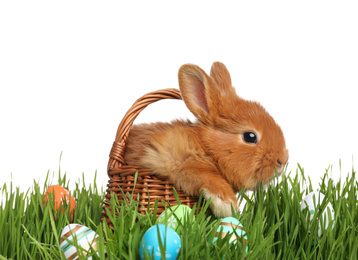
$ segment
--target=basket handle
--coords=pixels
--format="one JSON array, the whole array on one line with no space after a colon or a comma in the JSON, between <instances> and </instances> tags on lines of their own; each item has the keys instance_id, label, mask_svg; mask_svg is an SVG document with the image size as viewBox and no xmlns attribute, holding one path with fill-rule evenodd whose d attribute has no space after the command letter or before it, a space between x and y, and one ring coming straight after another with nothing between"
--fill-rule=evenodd
<instances>
[{"instance_id":1,"label":"basket handle","mask_svg":"<svg viewBox=\"0 0 358 260\"><path fill-rule=\"evenodd\" d=\"M141 111L151 104L163 99L182 99L180 93L179 89L164 89L149 93L138 99L128 111L125 115L120 124L117 131L116 137L114 142L110 153L110 157L108 165L108 176L114 168L118 168L126 164L124 160L124 156L125 148L128 138L129 132L135 120Z\"/></svg>"}]
</instances>

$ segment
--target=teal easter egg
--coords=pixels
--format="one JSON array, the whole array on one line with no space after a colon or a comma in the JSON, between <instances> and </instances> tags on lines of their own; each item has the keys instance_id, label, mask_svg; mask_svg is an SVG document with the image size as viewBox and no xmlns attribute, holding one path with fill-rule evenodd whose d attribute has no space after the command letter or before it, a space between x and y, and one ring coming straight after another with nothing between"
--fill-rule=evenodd
<instances>
[{"instance_id":1,"label":"teal easter egg","mask_svg":"<svg viewBox=\"0 0 358 260\"><path fill-rule=\"evenodd\" d=\"M244 243L245 243L247 239L246 232L241 223L236 219L232 217L227 217L223 219L222 219L215 235L213 242L217 241L220 236L223 238L227 236L228 234L230 237L230 243L232 243L236 244L237 242L237 236L242 237ZM246 246L246 251L247 253L248 249Z\"/></svg>"},{"instance_id":2,"label":"teal easter egg","mask_svg":"<svg viewBox=\"0 0 358 260\"><path fill-rule=\"evenodd\" d=\"M148 229L144 235L140 243L139 254L141 260L145 259L144 258L144 250L146 251L146 255L150 255L152 260L153 258L156 260L162 259L160 250L159 237L161 242L163 246L166 245L165 250L165 259L173 259L173 260L177 259L179 253L181 248L181 239L177 233L173 229L167 226L160 224L159 225L155 225Z\"/></svg>"},{"instance_id":3,"label":"teal easter egg","mask_svg":"<svg viewBox=\"0 0 358 260\"><path fill-rule=\"evenodd\" d=\"M163 212L161 213L156 222L156 224L160 224L167 225L173 229L179 234L181 233L181 229L180 227L184 224L184 220L187 215L191 213L191 209L189 206L183 205L177 205L167 209Z\"/></svg>"}]
</instances>

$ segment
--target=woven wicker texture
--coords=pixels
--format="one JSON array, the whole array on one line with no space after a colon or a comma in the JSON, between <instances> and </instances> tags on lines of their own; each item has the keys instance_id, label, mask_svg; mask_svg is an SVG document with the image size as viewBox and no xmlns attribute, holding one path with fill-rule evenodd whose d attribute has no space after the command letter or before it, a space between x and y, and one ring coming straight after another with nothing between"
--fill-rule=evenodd
<instances>
[{"instance_id":1,"label":"woven wicker texture","mask_svg":"<svg viewBox=\"0 0 358 260\"><path fill-rule=\"evenodd\" d=\"M143 214L148 205L153 206L157 198L159 199L157 213L157 217L166 209L161 202L163 199L171 205L177 205L173 189L174 185L170 183L168 179L164 179L154 174L148 169L132 165L127 165L124 159L126 145L131 128L136 118L142 110L146 108L150 104L163 99L182 99L179 90L175 89L165 89L146 94L141 98L136 101L126 114L119 125L114 143L110 155L110 159L108 165L108 174L109 178L102 214L109 224L110 220L106 213L105 208L111 210L109 204L112 192L118 196L119 203L124 199L121 190L125 193L134 191L135 198L139 195L140 199L138 211ZM198 198L188 196L176 188L180 200L182 204L187 205L191 207L198 202ZM134 188L135 175L138 170L138 179Z\"/></svg>"}]
</instances>

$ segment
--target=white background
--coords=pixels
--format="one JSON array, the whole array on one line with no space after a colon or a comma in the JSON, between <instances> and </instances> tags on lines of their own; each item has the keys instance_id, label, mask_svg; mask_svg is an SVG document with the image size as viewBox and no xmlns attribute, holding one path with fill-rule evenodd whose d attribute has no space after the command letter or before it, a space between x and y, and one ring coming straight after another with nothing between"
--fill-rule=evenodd
<instances>
[{"instance_id":1,"label":"white background","mask_svg":"<svg viewBox=\"0 0 358 260\"><path fill-rule=\"evenodd\" d=\"M72 183L78 180L84 171L87 182L93 181L94 172L98 171L97 185L104 186L107 182L106 169L110 151L120 121L133 102L147 92L165 88L178 88L177 71L182 64L195 63L208 72L213 61L221 61L228 67L238 94L245 98L260 101L282 127L290 153L289 170L295 172L299 162L316 186L328 166L333 165L332 175L337 181L340 175L339 160L341 158L343 178L357 164L358 150L357 102L358 70L358 6L356 1L245 1L241 3L226 1L135 1L130 3L82 1L1 1L0 6L0 186L11 181L23 191L29 188L35 180L43 184L48 171L58 173L59 159L62 151L61 171L66 172ZM136 122L166 121L179 117L193 117L181 101L163 101L149 107L141 114Z\"/></svg>"}]
</instances>

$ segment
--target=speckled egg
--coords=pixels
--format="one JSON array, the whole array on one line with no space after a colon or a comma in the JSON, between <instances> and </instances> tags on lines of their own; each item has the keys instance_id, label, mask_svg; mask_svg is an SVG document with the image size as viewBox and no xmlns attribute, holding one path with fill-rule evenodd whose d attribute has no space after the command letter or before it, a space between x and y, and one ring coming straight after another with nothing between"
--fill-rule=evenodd
<instances>
[{"instance_id":1,"label":"speckled egg","mask_svg":"<svg viewBox=\"0 0 358 260\"><path fill-rule=\"evenodd\" d=\"M317 191L316 192L312 192L308 194L300 204L301 209L304 213L309 210L310 222L311 223L312 223L314 215L316 211L319 207L323 201L325 196L321 193ZM329 201L327 205L322 214L323 221L325 221L325 225L324 229L326 230L328 228L330 221L334 221L334 216L335 218L333 207L332 205ZM322 228L320 223L319 222L318 233L318 237L322 237Z\"/></svg>"},{"instance_id":2,"label":"speckled egg","mask_svg":"<svg viewBox=\"0 0 358 260\"><path fill-rule=\"evenodd\" d=\"M192 209L188 206L184 205L177 205L167 209L163 212L161 213L156 222L156 224L162 224L167 225L172 228L179 234L181 234L181 227L184 223L184 219L187 214L191 214L190 213Z\"/></svg>"},{"instance_id":3,"label":"speckled egg","mask_svg":"<svg viewBox=\"0 0 358 260\"><path fill-rule=\"evenodd\" d=\"M218 228L215 236L213 240L213 242L217 241L219 237L221 231L221 237L223 238L227 236L227 235L231 233L230 242L236 244L237 242L237 238L236 233L239 237L243 237L243 242L245 243L247 239L246 233L245 230L240 222L235 218L231 217L227 217L223 219L222 219ZM246 246L246 251L247 253L248 249Z\"/></svg>"},{"instance_id":4,"label":"speckled egg","mask_svg":"<svg viewBox=\"0 0 358 260\"><path fill-rule=\"evenodd\" d=\"M60 247L64 254L67 259L79 259L76 249L77 248L68 242L63 238L67 238L71 241L73 241L75 236L77 239L77 244L81 247L87 251L83 251L84 257L88 254L85 252L92 249L97 251L97 242L99 238L98 234L97 234L91 229L85 226L78 224L71 224L66 226L63 230L61 234L60 243ZM90 260L93 257L86 258Z\"/></svg>"},{"instance_id":5,"label":"speckled egg","mask_svg":"<svg viewBox=\"0 0 358 260\"><path fill-rule=\"evenodd\" d=\"M65 202L70 205L70 210L69 214L72 214L74 209L75 209L76 203L74 197L70 195L68 190L58 185L53 185L48 188L46 192L43 200L43 204L46 205L49 200L49 199L54 200L55 204L55 210L58 211L63 201L67 201ZM63 211L64 213L64 209L63 207Z\"/></svg>"},{"instance_id":6,"label":"speckled egg","mask_svg":"<svg viewBox=\"0 0 358 260\"><path fill-rule=\"evenodd\" d=\"M159 241L159 234L160 236L162 244L166 243L165 252L165 259L169 260L173 259L173 260L177 259L179 253L181 248L181 239L177 233L173 229L168 226L161 224L155 225L148 229L145 234L144 234L140 244L140 259L143 260L144 258L144 249L147 256L148 254L156 260L162 259L160 250Z\"/></svg>"}]
</instances>

